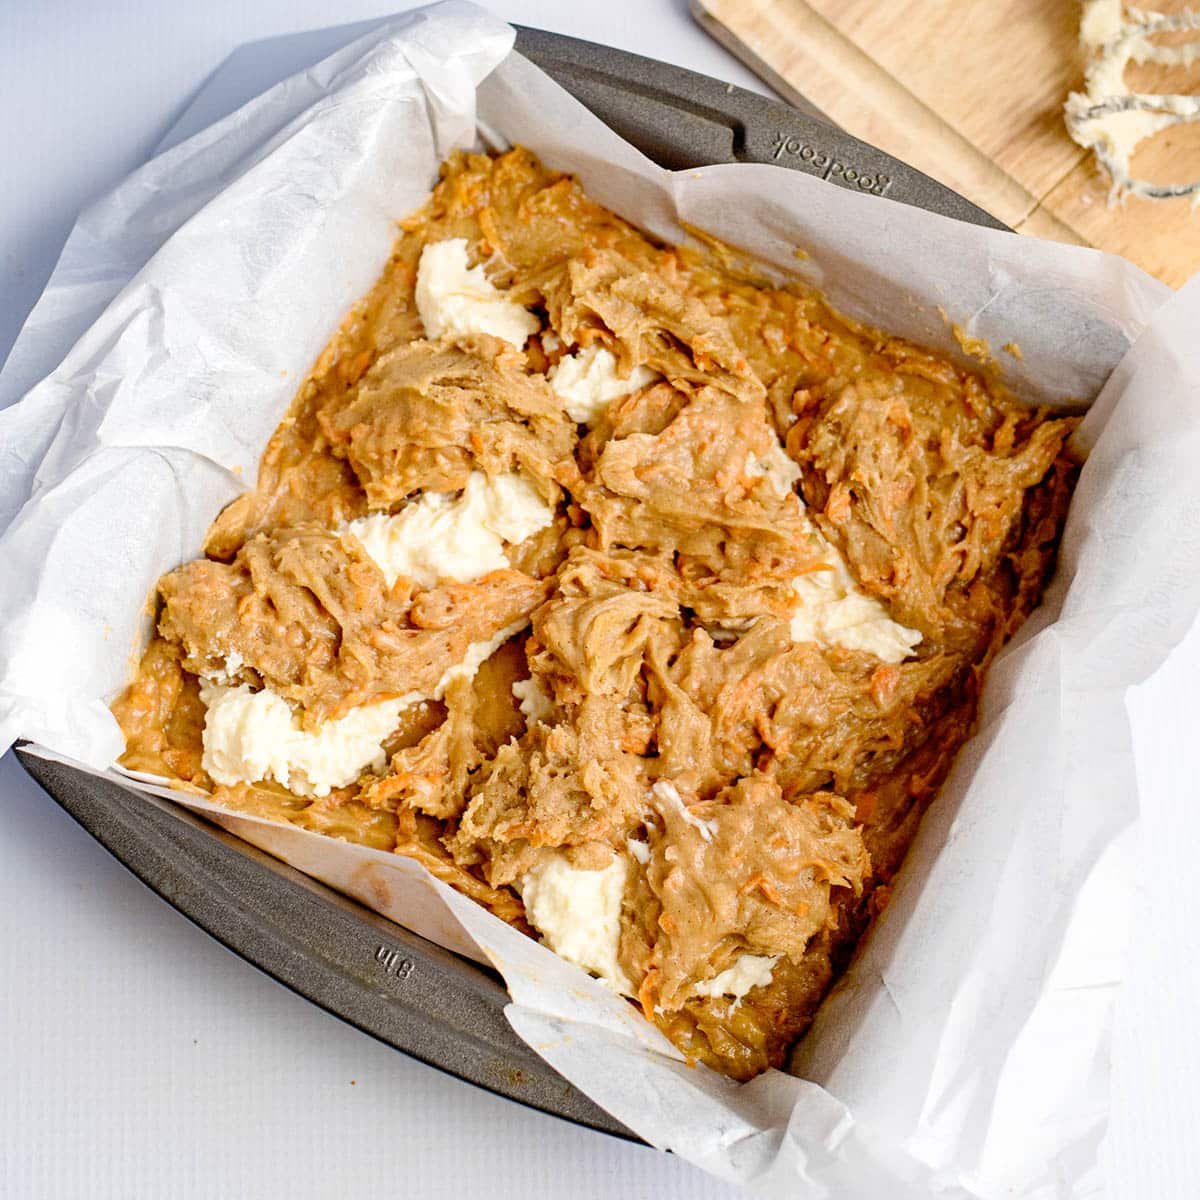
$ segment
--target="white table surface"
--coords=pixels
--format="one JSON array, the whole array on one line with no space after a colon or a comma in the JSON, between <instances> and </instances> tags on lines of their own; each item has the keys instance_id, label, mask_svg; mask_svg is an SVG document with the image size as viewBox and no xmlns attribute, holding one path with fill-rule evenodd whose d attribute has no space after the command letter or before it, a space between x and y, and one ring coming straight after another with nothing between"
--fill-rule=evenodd
<instances>
[{"instance_id":1,"label":"white table surface","mask_svg":"<svg viewBox=\"0 0 1200 1200\"><path fill-rule=\"evenodd\" d=\"M0 1196L20 1200L48 1197L223 1197L464 1196L693 1199L741 1194L673 1158L570 1126L470 1087L394 1052L290 993L192 926L115 862L28 779L10 753L0 764ZM79 209L141 162L228 54L247 42L385 14L404 0L213 0L187 5L146 0L0 0L0 360L5 356ZM1144 813L1142 839L1146 860L1129 980L1121 996L1114 1050L1113 1119L1103 1153L1112 1197L1122 1200L1183 1200L1200 1195L1200 1139L1196 1134L1200 1072L1200 944L1193 847L1200 844L1200 629L1194 629L1164 668L1131 695ZM633 50L765 91L690 22L684 0L493 0L491 7L507 19Z\"/></svg>"}]
</instances>

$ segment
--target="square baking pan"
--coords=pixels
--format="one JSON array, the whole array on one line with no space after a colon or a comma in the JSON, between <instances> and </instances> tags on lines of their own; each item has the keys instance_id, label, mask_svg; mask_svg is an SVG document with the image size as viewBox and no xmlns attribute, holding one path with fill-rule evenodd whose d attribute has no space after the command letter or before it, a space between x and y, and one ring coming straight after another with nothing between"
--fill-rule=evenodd
<instances>
[{"instance_id":1,"label":"square baking pan","mask_svg":"<svg viewBox=\"0 0 1200 1200\"><path fill-rule=\"evenodd\" d=\"M132 791L17 748L23 766L70 815L156 893L230 949L322 1008L405 1053L488 1090L584 1126L631 1139L635 1136L562 1078L515 1035L502 1014L508 997L499 975L434 945L165 800ZM637 148L664 167L679 170L717 162L769 162L819 176L832 186L862 190L958 219L997 228L1002 224L940 183L840 130L811 109L802 110L690 71L618 50L542 31L518 28L516 47Z\"/></svg>"}]
</instances>

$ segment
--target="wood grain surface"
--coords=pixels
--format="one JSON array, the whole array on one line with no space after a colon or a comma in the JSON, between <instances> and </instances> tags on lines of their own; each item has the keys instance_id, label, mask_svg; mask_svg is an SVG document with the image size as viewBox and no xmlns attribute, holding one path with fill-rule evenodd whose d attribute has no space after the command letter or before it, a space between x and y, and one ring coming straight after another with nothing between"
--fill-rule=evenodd
<instances>
[{"instance_id":1,"label":"wood grain surface","mask_svg":"<svg viewBox=\"0 0 1200 1200\"><path fill-rule=\"evenodd\" d=\"M1084 60L1078 45L1079 5L1075 0L763 0L691 0L696 17L748 62L788 90L803 94L845 129L941 180L1023 233L1114 250L1176 287L1200 269L1200 213L1188 199L1153 201L1132 197L1110 205L1109 184L1088 153L1068 138L1061 109L1068 92L1082 88ZM1133 160L1133 174L1157 182L1179 182L1200 178L1200 125L1180 125L1142 144ZM1137 90L1200 92L1200 66L1185 68L1131 67L1129 80ZM1141 6L1167 12L1187 8L1187 0L1144 0Z\"/></svg>"}]
</instances>

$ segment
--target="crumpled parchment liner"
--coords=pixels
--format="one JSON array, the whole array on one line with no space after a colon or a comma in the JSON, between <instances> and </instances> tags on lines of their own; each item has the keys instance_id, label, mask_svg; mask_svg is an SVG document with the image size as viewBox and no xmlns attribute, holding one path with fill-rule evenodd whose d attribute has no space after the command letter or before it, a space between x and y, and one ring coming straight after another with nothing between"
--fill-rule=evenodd
<instances>
[{"instance_id":1,"label":"crumpled parchment liner","mask_svg":"<svg viewBox=\"0 0 1200 1200\"><path fill-rule=\"evenodd\" d=\"M495 963L511 986L513 1027L564 1075L641 1136L764 1195L837 1198L1085 1195L1094 1183L1094 1155L1107 1113L1107 1039L1134 879L1125 836L1138 806L1123 690L1152 672L1200 608L1200 282L1176 295L1114 256L974 228L771 166L722 165L672 175L654 167L519 55L510 55L512 31L469 3L448 3L397 18L148 164L82 217L0 380L2 404L77 341L58 367L0 420L0 743L30 736L49 754L105 774L121 744L106 704L126 681L148 622L147 597L160 573L197 554L210 519L253 478L262 447L339 319L382 269L399 219L422 202L447 151L473 141L526 143L551 165L577 172L595 197L659 236L683 240L682 221L714 233L781 272L811 278L847 313L958 354L939 305L971 335L1024 351L1004 371L1023 395L1055 404L1093 402L1078 439L1091 453L1071 510L1059 572L1044 604L991 671L979 730L924 823L890 905L796 1055L796 1076L773 1071L744 1086L691 1067L626 1003L402 858L232 813L141 779L125 782L182 802L264 849L453 950Z\"/></svg>"}]
</instances>

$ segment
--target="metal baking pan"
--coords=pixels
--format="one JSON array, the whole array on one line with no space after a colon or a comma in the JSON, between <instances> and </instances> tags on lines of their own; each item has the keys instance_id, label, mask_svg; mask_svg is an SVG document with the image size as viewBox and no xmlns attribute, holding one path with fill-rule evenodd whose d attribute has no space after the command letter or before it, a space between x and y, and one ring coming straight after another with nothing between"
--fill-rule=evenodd
<instances>
[{"instance_id":1,"label":"metal baking pan","mask_svg":"<svg viewBox=\"0 0 1200 1200\"><path fill-rule=\"evenodd\" d=\"M508 996L498 975L436 946L168 802L127 790L17 749L25 770L80 824L160 896L222 943L285 985L349 1023L420 1060L503 1096L585 1126L627 1138L635 1136L557 1074L515 1035L502 1014ZM519 28L516 46L631 143L665 167L680 169L718 162L771 162L820 176L834 186L865 190L952 217L1003 229L999 222L942 184L834 127L813 110L803 111L699 74L632 54L541 31Z\"/></svg>"}]
</instances>

